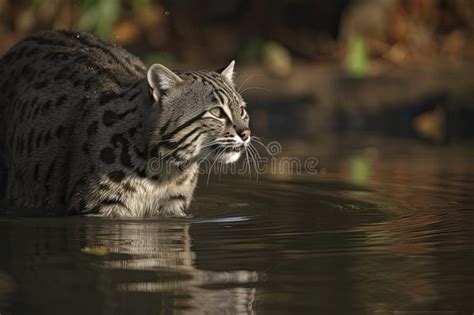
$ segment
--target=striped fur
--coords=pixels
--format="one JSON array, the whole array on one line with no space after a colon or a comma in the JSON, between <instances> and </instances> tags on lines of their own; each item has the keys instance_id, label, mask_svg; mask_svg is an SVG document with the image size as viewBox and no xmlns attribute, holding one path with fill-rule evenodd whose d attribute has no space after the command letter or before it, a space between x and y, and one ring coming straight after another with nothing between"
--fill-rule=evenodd
<instances>
[{"instance_id":1,"label":"striped fur","mask_svg":"<svg viewBox=\"0 0 474 315\"><path fill-rule=\"evenodd\" d=\"M8 172L7 198L14 206L65 208L67 214L90 214L119 217L139 217L159 215L185 216L196 187L199 161L207 156L216 157L212 152L220 152L219 157L228 162L234 162L251 139L239 137L248 127L248 116L245 111L245 104L232 83L233 63L221 72L196 71L192 72L172 71L161 65L154 65L147 69L139 59L117 46L103 41L89 34L60 31L38 33L18 43L0 60L0 111L2 119L0 131L2 151Z\"/></svg>"}]
</instances>

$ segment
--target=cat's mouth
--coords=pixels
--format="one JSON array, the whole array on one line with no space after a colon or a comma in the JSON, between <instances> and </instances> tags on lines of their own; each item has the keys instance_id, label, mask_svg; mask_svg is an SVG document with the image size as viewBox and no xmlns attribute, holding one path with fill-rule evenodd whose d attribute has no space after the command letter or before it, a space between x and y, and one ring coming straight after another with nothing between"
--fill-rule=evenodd
<instances>
[{"instance_id":1,"label":"cat's mouth","mask_svg":"<svg viewBox=\"0 0 474 315\"><path fill-rule=\"evenodd\" d=\"M237 148L233 147L225 149L226 153L230 153L235 152L239 153L243 151L244 151L245 147L246 146L242 145Z\"/></svg>"},{"instance_id":2,"label":"cat's mouth","mask_svg":"<svg viewBox=\"0 0 474 315\"><path fill-rule=\"evenodd\" d=\"M227 164L236 162L240 157L242 152L245 150L245 145L243 144L239 144L237 147L233 146L225 149L224 153L222 156L222 161Z\"/></svg>"},{"instance_id":3,"label":"cat's mouth","mask_svg":"<svg viewBox=\"0 0 474 315\"><path fill-rule=\"evenodd\" d=\"M242 143L243 144L238 143L234 144L227 144L225 145L221 144L217 144L209 146L208 149L211 153L206 154L207 158L213 159L214 160L218 160L222 161L227 164L236 162L240 157L246 148L246 144Z\"/></svg>"},{"instance_id":4,"label":"cat's mouth","mask_svg":"<svg viewBox=\"0 0 474 315\"><path fill-rule=\"evenodd\" d=\"M236 151L232 150L232 151L224 153L221 158L223 162L227 164L236 162L240 157L242 151Z\"/></svg>"}]
</instances>

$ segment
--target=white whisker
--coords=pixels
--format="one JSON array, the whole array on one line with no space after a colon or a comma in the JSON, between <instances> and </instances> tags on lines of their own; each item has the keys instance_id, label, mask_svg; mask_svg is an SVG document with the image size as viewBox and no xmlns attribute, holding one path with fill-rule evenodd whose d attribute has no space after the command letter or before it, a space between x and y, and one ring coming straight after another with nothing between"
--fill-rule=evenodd
<instances>
[{"instance_id":1,"label":"white whisker","mask_svg":"<svg viewBox=\"0 0 474 315\"><path fill-rule=\"evenodd\" d=\"M225 148L220 148L220 151L216 154L216 158L212 164L210 169L209 170L208 176L207 179L207 186L209 183L210 175L211 175L213 168L215 164L219 159L221 155L221 153L222 155L224 151L225 153Z\"/></svg>"},{"instance_id":2,"label":"white whisker","mask_svg":"<svg viewBox=\"0 0 474 315\"><path fill-rule=\"evenodd\" d=\"M260 145L266 150L267 148L265 144L261 141L257 139L252 139L254 142Z\"/></svg>"},{"instance_id":3,"label":"white whisker","mask_svg":"<svg viewBox=\"0 0 474 315\"><path fill-rule=\"evenodd\" d=\"M262 87L253 86L255 87L249 87L245 88L242 92L239 93L242 94L247 91L250 90L256 89L258 90L262 90L268 93L272 93L274 92L270 90Z\"/></svg>"},{"instance_id":4,"label":"white whisker","mask_svg":"<svg viewBox=\"0 0 474 315\"><path fill-rule=\"evenodd\" d=\"M245 148L246 159L246 163L248 167L249 175L249 182L251 181L252 175L251 177L251 172L249 160L249 157L247 148Z\"/></svg>"},{"instance_id":5,"label":"white whisker","mask_svg":"<svg viewBox=\"0 0 474 315\"><path fill-rule=\"evenodd\" d=\"M258 76L263 76L263 73L261 73L257 74L249 75L240 85L237 91L239 94L242 88L243 88L245 83L250 79Z\"/></svg>"},{"instance_id":6,"label":"white whisker","mask_svg":"<svg viewBox=\"0 0 474 315\"><path fill-rule=\"evenodd\" d=\"M254 155L251 149L251 147L249 147L249 152L248 150L250 157L251 155L252 160L252 164L254 167L256 174L256 181L258 181L258 171Z\"/></svg>"}]
</instances>

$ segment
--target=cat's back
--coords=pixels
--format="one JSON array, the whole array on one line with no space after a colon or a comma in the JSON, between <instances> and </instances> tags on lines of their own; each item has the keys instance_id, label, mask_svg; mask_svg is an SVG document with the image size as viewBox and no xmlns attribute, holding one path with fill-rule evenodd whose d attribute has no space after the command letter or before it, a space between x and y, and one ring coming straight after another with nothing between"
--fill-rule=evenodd
<instances>
[{"instance_id":1,"label":"cat's back","mask_svg":"<svg viewBox=\"0 0 474 315\"><path fill-rule=\"evenodd\" d=\"M65 31L44 31L31 36L19 42L6 53L2 59L0 86L2 90L11 94L15 92L22 94L26 92L20 89L42 90L50 86L60 86L64 89L73 90L86 94L99 93L103 91L114 91L144 75L146 70L144 66L140 60L120 47L102 40L90 34Z\"/></svg>"},{"instance_id":2,"label":"cat's back","mask_svg":"<svg viewBox=\"0 0 474 315\"><path fill-rule=\"evenodd\" d=\"M40 194L18 195L22 191L29 192L38 191L38 183L53 182L57 177L58 188L65 184L59 180L69 161L68 155L76 136L78 122L87 118L85 114L89 108L96 106L103 95L120 92L124 87L146 76L146 68L140 60L120 47L102 40L90 34L64 31L44 31L31 36L19 42L6 53L0 61L0 155L8 169L8 192L13 199L27 199L32 205L42 195L49 195L54 199L55 193L51 194L46 190Z\"/></svg>"},{"instance_id":3,"label":"cat's back","mask_svg":"<svg viewBox=\"0 0 474 315\"><path fill-rule=\"evenodd\" d=\"M35 124L47 123L53 125L67 116L74 117L81 112L86 101L96 99L104 94L117 93L125 86L146 76L146 66L136 57L117 45L107 42L87 33L64 31L43 31L26 38L14 45L0 60L0 147L2 151L6 151L8 133L13 137L12 130L22 123L30 123L25 128L34 128Z\"/></svg>"}]
</instances>

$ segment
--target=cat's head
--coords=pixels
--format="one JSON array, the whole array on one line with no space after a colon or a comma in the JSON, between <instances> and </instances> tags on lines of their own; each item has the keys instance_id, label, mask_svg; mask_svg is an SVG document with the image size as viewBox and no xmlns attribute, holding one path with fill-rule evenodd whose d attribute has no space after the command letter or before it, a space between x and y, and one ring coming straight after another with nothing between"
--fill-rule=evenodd
<instances>
[{"instance_id":1,"label":"cat's head","mask_svg":"<svg viewBox=\"0 0 474 315\"><path fill-rule=\"evenodd\" d=\"M147 78L154 101L153 106L157 109L155 118L155 133L152 140L159 155L172 158L179 162L208 158L220 159L227 163L236 162L249 144L251 140L249 125L249 116L246 110L246 104L240 94L236 91L233 78L234 74L234 60L225 69L216 71L194 71L190 72L178 71L173 71L160 64L155 64L150 67L147 74Z\"/></svg>"}]
</instances>

